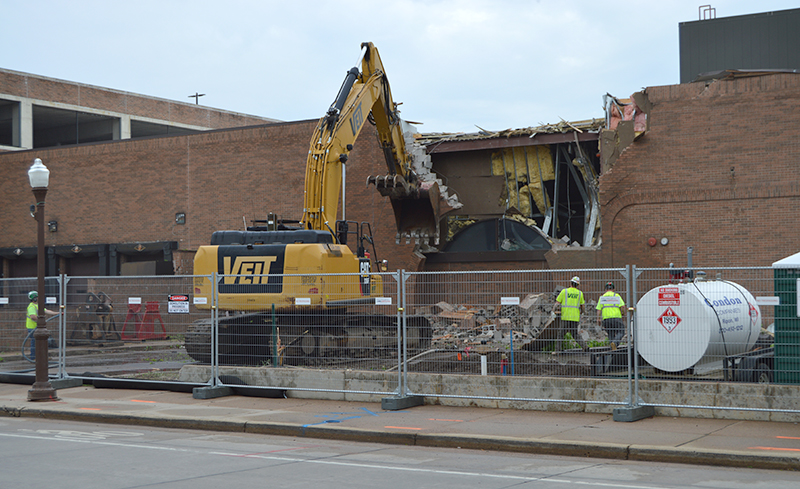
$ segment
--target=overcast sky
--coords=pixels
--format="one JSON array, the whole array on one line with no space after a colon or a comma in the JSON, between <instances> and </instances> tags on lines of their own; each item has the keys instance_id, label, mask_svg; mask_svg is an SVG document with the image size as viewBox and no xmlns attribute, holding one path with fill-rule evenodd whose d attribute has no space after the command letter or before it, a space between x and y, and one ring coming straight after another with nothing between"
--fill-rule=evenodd
<instances>
[{"instance_id":1,"label":"overcast sky","mask_svg":"<svg viewBox=\"0 0 800 489\"><path fill-rule=\"evenodd\" d=\"M0 0L0 68L8 69L194 104L189 95L200 92L200 105L288 121L320 118L331 104L348 69L359 62L361 41L373 41L382 57L396 102L402 102L402 118L424 124L418 127L421 132L474 132L477 126L489 130L530 127L563 119L572 121L603 117L602 96L607 93L624 98L644 87L679 83L679 23L699 20L699 6L711 2L717 18L797 8L798 2L764 0L744 1L512 0L348 0L326 1L286 0L204 0L68 1Z\"/></svg>"}]
</instances>

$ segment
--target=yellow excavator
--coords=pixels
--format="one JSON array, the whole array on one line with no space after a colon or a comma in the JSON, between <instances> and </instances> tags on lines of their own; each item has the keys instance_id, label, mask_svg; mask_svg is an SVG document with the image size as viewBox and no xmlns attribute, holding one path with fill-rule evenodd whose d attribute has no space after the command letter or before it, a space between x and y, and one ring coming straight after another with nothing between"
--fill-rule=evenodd
<instances>
[{"instance_id":1,"label":"yellow excavator","mask_svg":"<svg viewBox=\"0 0 800 489\"><path fill-rule=\"evenodd\" d=\"M194 260L194 275L218 275L216 286L208 277L196 277L194 287L195 306L210 309L215 301L220 312L218 350L221 364L246 365L282 364L313 365L349 358L392 355L397 345L397 315L374 314L376 301L384 302L382 277L373 272L386 270L386 262L378 260L369 223L337 220L343 176L350 151L366 122L374 123L385 157L388 173L368 180L381 194L391 199L399 235L434 239L438 233L439 193L436 183L422 183L412 168L412 160L406 149L402 125L378 51L372 43L362 43L361 69L350 68L334 102L319 121L312 137L306 166L303 217L296 226L280 222L271 215L264 226L252 226L243 231L216 231L209 246L200 246ZM211 361L211 319L194 322L187 330L186 353L199 362ZM428 347L432 332L429 322L421 316L407 316L407 348L417 350ZM347 244L349 235L357 235L355 254Z\"/></svg>"}]
</instances>

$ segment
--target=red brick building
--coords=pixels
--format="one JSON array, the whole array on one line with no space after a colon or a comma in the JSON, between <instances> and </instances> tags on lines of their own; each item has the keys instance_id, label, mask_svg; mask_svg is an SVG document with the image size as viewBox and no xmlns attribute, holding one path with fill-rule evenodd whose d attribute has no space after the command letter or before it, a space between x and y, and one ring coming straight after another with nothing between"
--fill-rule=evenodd
<instances>
[{"instance_id":1,"label":"red brick building","mask_svg":"<svg viewBox=\"0 0 800 489\"><path fill-rule=\"evenodd\" d=\"M364 184L368 176L384 171L383 155L371 128L362 133L348 162L347 219L371 223L380 257L389 259L391 268L420 269L495 269L558 268L683 265L691 245L696 266L763 266L796 252L800 236L796 220L800 199L800 74L762 74L646 89L639 101L647 117L647 130L636 138L632 126L623 124L616 130L588 131L579 145L598 174L599 227L588 243L572 235L569 240L581 246L556 246L553 250L497 251L454 262L414 252L413 245L395 244L394 220L390 203ZM113 92L90 97L91 89L80 88L79 102L96 110L126 107L135 114L180 114L188 133L112 139L54 147L0 151L2 228L0 247L3 277L35 276L36 229L27 209L34 202L25 174L35 158L41 158L52 172L45 217L56 224L47 234L48 274L103 275L149 271L159 273L191 274L191 255L218 229L237 229L272 212L293 220L301 217L304 170L309 141L316 121L266 123L263 119L214 114L212 109ZM472 199L465 218L490 219L506 214L509 202L522 203L497 187L461 186L453 172L462 169L493 183L499 178L488 169L502 145L537 144L529 135L492 135L479 138L483 148L455 149L443 156L429 146L434 169L447 167L448 184L455 193L471 196L474 188L488 188L484 196ZM47 81L47 90L35 88L39 82L0 79L0 100L16 101L20 93L76 102L74 83ZM557 143L538 142L549 145L568 144L583 132L566 129ZM549 233L553 242L562 237L561 231ZM505 194L506 207L496 204Z\"/></svg>"},{"instance_id":2,"label":"red brick building","mask_svg":"<svg viewBox=\"0 0 800 489\"><path fill-rule=\"evenodd\" d=\"M688 246L693 248L694 264L698 266L765 266L797 252L800 247L800 228L797 224L800 204L800 74L754 74L745 77L732 74L720 79L678 85L646 88L645 93L650 104L647 132L625 149L613 165L600 176L603 240L597 265L620 266L629 263L641 266L667 266L670 262L685 265ZM655 238L656 245L650 246L650 238Z\"/></svg>"}]
</instances>

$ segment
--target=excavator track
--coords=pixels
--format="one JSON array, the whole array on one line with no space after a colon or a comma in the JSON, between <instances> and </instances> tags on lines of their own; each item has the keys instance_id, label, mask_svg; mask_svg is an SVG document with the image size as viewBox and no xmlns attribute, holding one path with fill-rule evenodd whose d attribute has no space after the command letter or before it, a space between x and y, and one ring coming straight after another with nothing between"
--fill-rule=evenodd
<instances>
[{"instance_id":1,"label":"excavator track","mask_svg":"<svg viewBox=\"0 0 800 489\"><path fill-rule=\"evenodd\" d=\"M397 318L393 316L355 313L336 308L316 309L284 308L275 312L275 324L273 328L273 314L269 312L244 314L219 318L219 340L218 349L220 365L264 366L271 365L303 365L312 366L336 360L375 358L389 358L397 353ZM201 363L211 363L212 319L204 319L192 323L187 330L185 346L190 357ZM426 349L430 346L432 331L428 320L420 316L409 316L407 320L407 346L409 354Z\"/></svg>"}]
</instances>

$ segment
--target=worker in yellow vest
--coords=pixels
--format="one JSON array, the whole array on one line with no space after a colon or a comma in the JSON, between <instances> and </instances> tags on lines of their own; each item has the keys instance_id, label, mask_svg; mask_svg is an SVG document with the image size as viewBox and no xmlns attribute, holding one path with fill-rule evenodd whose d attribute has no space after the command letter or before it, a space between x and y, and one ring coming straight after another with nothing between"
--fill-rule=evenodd
<instances>
[{"instance_id":1,"label":"worker in yellow vest","mask_svg":"<svg viewBox=\"0 0 800 489\"><path fill-rule=\"evenodd\" d=\"M38 291L30 291L28 295L30 302L26 310L26 327L28 334L26 339L30 338L30 355L29 360L33 362L35 359L35 344L34 333L37 327L38 317ZM45 309L45 315L50 316L57 315L56 312Z\"/></svg>"},{"instance_id":2,"label":"worker in yellow vest","mask_svg":"<svg viewBox=\"0 0 800 489\"><path fill-rule=\"evenodd\" d=\"M583 293L579 290L580 282L579 277L575 276L571 278L571 286L561 290L557 297L553 312L560 313L560 317L558 319L556 345L554 354L562 350L562 342L566 333L570 333L573 339L582 347L584 347L578 335L578 327L581 315L583 312L585 301Z\"/></svg>"},{"instance_id":3,"label":"worker in yellow vest","mask_svg":"<svg viewBox=\"0 0 800 489\"><path fill-rule=\"evenodd\" d=\"M612 349L616 349L624 335L626 330L625 323L622 318L626 311L625 304L620 294L615 292L615 287L613 282L606 283L606 291L600 298L597 303L598 323L606 331Z\"/></svg>"}]
</instances>

